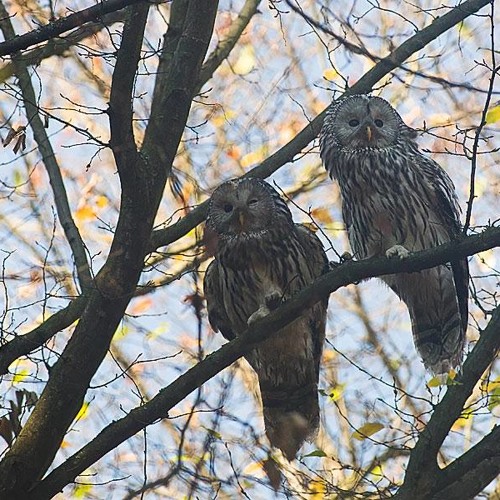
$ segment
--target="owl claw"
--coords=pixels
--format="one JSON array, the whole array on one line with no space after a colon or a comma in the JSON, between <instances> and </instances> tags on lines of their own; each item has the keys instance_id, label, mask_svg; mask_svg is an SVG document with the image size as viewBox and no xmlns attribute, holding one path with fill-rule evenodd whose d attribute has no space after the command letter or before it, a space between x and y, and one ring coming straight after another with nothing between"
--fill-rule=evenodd
<instances>
[{"instance_id":1,"label":"owl claw","mask_svg":"<svg viewBox=\"0 0 500 500\"><path fill-rule=\"evenodd\" d=\"M268 315L271 311L270 310L266 305L262 305L248 318L247 323L249 326Z\"/></svg>"},{"instance_id":2,"label":"owl claw","mask_svg":"<svg viewBox=\"0 0 500 500\"><path fill-rule=\"evenodd\" d=\"M410 255L410 251L405 248L404 246L400 245L394 245L387 250L385 254L387 258L397 258L401 259L401 260L406 258Z\"/></svg>"},{"instance_id":3,"label":"owl claw","mask_svg":"<svg viewBox=\"0 0 500 500\"><path fill-rule=\"evenodd\" d=\"M277 290L274 290L265 296L265 305L267 306L268 310L273 310L277 308L281 303L282 301L282 297L283 297L281 292Z\"/></svg>"}]
</instances>

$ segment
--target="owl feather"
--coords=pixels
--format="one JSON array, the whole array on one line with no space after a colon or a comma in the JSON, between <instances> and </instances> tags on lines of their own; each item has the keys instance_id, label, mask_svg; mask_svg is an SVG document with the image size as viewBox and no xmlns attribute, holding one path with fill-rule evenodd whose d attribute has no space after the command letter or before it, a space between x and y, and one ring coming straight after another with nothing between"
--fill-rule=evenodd
<instances>
[{"instance_id":1,"label":"owl feather","mask_svg":"<svg viewBox=\"0 0 500 500\"><path fill-rule=\"evenodd\" d=\"M420 152L415 141L416 132L405 124L393 107L382 98L363 95L354 95L334 103L327 113L320 136L320 151L323 162L331 177L339 182L342 201L342 212L352 249L357 257L364 258L383 255L404 257L409 252L427 249L458 238L461 232L458 201L453 183L444 170L433 160ZM468 264L466 259L461 259L416 273L404 273L385 276L381 278L407 305L411 319L414 341L426 367L436 373L444 373L461 363L466 335L468 311Z\"/></svg>"},{"instance_id":2,"label":"owl feather","mask_svg":"<svg viewBox=\"0 0 500 500\"><path fill-rule=\"evenodd\" d=\"M328 262L320 240L305 226L294 224L290 211L277 192L265 181L258 179L244 179L225 182L215 190L211 198L206 226L208 231L218 237L215 258L209 266L204 279L204 287L210 325L230 341L245 331L249 322L255 321L311 283L327 269ZM321 354L325 335L325 327L328 298L308 309L287 326L279 330L245 356L258 377L263 406L263 411L266 433L272 445L281 449L289 460L293 459L305 440L313 438L319 425L318 386Z\"/></svg>"}]
</instances>

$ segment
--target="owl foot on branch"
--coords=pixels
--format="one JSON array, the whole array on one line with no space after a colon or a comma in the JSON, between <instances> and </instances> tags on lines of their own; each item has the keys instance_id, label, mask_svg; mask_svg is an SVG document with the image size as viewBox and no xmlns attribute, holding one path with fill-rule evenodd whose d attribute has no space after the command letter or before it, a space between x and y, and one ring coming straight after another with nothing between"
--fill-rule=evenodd
<instances>
[{"instance_id":1,"label":"owl foot on branch","mask_svg":"<svg viewBox=\"0 0 500 500\"><path fill-rule=\"evenodd\" d=\"M398 258L402 260L406 258L410 255L410 251L405 248L404 246L400 245L394 245L387 250L385 254L387 258Z\"/></svg>"},{"instance_id":2,"label":"owl foot on branch","mask_svg":"<svg viewBox=\"0 0 500 500\"><path fill-rule=\"evenodd\" d=\"M271 313L271 311L275 309L281 304L283 295L281 291L277 290L274 290L265 296L265 304L261 305L258 310L257 310L248 318L247 322L248 326Z\"/></svg>"}]
</instances>

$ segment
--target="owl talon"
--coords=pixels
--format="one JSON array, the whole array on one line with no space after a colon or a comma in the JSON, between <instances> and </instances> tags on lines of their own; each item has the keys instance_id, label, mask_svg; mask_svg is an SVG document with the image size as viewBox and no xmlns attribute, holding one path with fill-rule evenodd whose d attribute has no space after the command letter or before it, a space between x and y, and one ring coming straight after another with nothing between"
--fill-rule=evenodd
<instances>
[{"instance_id":1,"label":"owl talon","mask_svg":"<svg viewBox=\"0 0 500 500\"><path fill-rule=\"evenodd\" d=\"M270 314L270 309L265 305L263 305L257 310L248 318L247 323L249 326L261 319Z\"/></svg>"},{"instance_id":2,"label":"owl talon","mask_svg":"<svg viewBox=\"0 0 500 500\"><path fill-rule=\"evenodd\" d=\"M410 251L405 248L404 246L400 245L394 245L387 250L385 254L387 258L397 258L401 259L401 260L406 258L410 255Z\"/></svg>"},{"instance_id":3,"label":"owl talon","mask_svg":"<svg viewBox=\"0 0 500 500\"><path fill-rule=\"evenodd\" d=\"M269 310L273 310L277 308L282 302L282 300L283 296L281 292L277 290L271 292L265 296L265 305L268 309Z\"/></svg>"}]
</instances>

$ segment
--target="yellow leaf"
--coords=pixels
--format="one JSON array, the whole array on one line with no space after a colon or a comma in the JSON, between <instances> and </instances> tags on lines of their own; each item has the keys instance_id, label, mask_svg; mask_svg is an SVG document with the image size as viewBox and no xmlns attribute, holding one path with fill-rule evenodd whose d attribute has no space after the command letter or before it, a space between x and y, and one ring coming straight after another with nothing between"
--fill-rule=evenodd
<instances>
[{"instance_id":1,"label":"yellow leaf","mask_svg":"<svg viewBox=\"0 0 500 500\"><path fill-rule=\"evenodd\" d=\"M329 398L334 402L338 400L342 397L344 391L345 385L346 384L336 384L328 393Z\"/></svg>"},{"instance_id":2,"label":"yellow leaf","mask_svg":"<svg viewBox=\"0 0 500 500\"><path fill-rule=\"evenodd\" d=\"M483 380L482 384L481 385L481 390L485 392L491 392L496 389L500 387L500 377L498 377L493 380Z\"/></svg>"},{"instance_id":3,"label":"yellow leaf","mask_svg":"<svg viewBox=\"0 0 500 500\"><path fill-rule=\"evenodd\" d=\"M338 72L333 68L328 68L323 73L323 77L327 80L333 81L338 75Z\"/></svg>"},{"instance_id":4,"label":"yellow leaf","mask_svg":"<svg viewBox=\"0 0 500 500\"><path fill-rule=\"evenodd\" d=\"M78 484L74 487L73 494L73 498L84 498L88 497L88 493L90 493L92 489L93 485L91 484Z\"/></svg>"},{"instance_id":5,"label":"yellow leaf","mask_svg":"<svg viewBox=\"0 0 500 500\"><path fill-rule=\"evenodd\" d=\"M383 477L383 474L382 469L380 465L378 465L371 469L370 474L374 476Z\"/></svg>"},{"instance_id":6,"label":"yellow leaf","mask_svg":"<svg viewBox=\"0 0 500 500\"><path fill-rule=\"evenodd\" d=\"M313 495L309 497L308 498L315 500L320 500L324 499L327 492L328 491L327 486L324 481L312 480L309 487L309 493Z\"/></svg>"},{"instance_id":7,"label":"yellow leaf","mask_svg":"<svg viewBox=\"0 0 500 500\"><path fill-rule=\"evenodd\" d=\"M237 61L233 64L232 68L235 73L239 75L245 75L249 73L254 69L256 61L255 55L255 51L253 45L247 44L241 50Z\"/></svg>"},{"instance_id":8,"label":"yellow leaf","mask_svg":"<svg viewBox=\"0 0 500 500\"><path fill-rule=\"evenodd\" d=\"M94 209L90 206L86 204L82 206L75 212L75 219L80 222L81 222L89 220L94 219L95 215L95 213Z\"/></svg>"},{"instance_id":9,"label":"yellow leaf","mask_svg":"<svg viewBox=\"0 0 500 500\"><path fill-rule=\"evenodd\" d=\"M21 382L28 376L29 372L27 369L23 369L18 372L16 372L13 378L12 383L15 384Z\"/></svg>"},{"instance_id":10,"label":"yellow leaf","mask_svg":"<svg viewBox=\"0 0 500 500\"><path fill-rule=\"evenodd\" d=\"M254 164L259 163L264 159L268 152L268 146L264 145L259 148L245 155L241 159L241 166L245 168Z\"/></svg>"},{"instance_id":11,"label":"yellow leaf","mask_svg":"<svg viewBox=\"0 0 500 500\"><path fill-rule=\"evenodd\" d=\"M495 123L499 121L500 121L500 105L498 105L494 107L490 109L489 109L486 115L486 123L488 124Z\"/></svg>"},{"instance_id":12,"label":"yellow leaf","mask_svg":"<svg viewBox=\"0 0 500 500\"><path fill-rule=\"evenodd\" d=\"M88 414L89 403L88 402L84 402L79 412L76 417L76 420L82 420L86 418L87 418Z\"/></svg>"},{"instance_id":13,"label":"yellow leaf","mask_svg":"<svg viewBox=\"0 0 500 500\"><path fill-rule=\"evenodd\" d=\"M316 220L324 224L333 224L334 222L333 218L331 217L329 209L325 207L320 207L313 209L311 212L311 216Z\"/></svg>"},{"instance_id":14,"label":"yellow leaf","mask_svg":"<svg viewBox=\"0 0 500 500\"><path fill-rule=\"evenodd\" d=\"M446 375L440 374L442 375L437 375L433 377L428 381L426 385L431 388L442 386L447 384L446 383L447 375Z\"/></svg>"},{"instance_id":15,"label":"yellow leaf","mask_svg":"<svg viewBox=\"0 0 500 500\"><path fill-rule=\"evenodd\" d=\"M383 429L384 425L378 422L369 422L360 427L359 429L352 433L352 437L357 440L361 441Z\"/></svg>"},{"instance_id":16,"label":"yellow leaf","mask_svg":"<svg viewBox=\"0 0 500 500\"><path fill-rule=\"evenodd\" d=\"M99 208L103 208L107 206L109 202L107 197L102 195L100 196L98 196L96 200L96 204Z\"/></svg>"}]
</instances>

